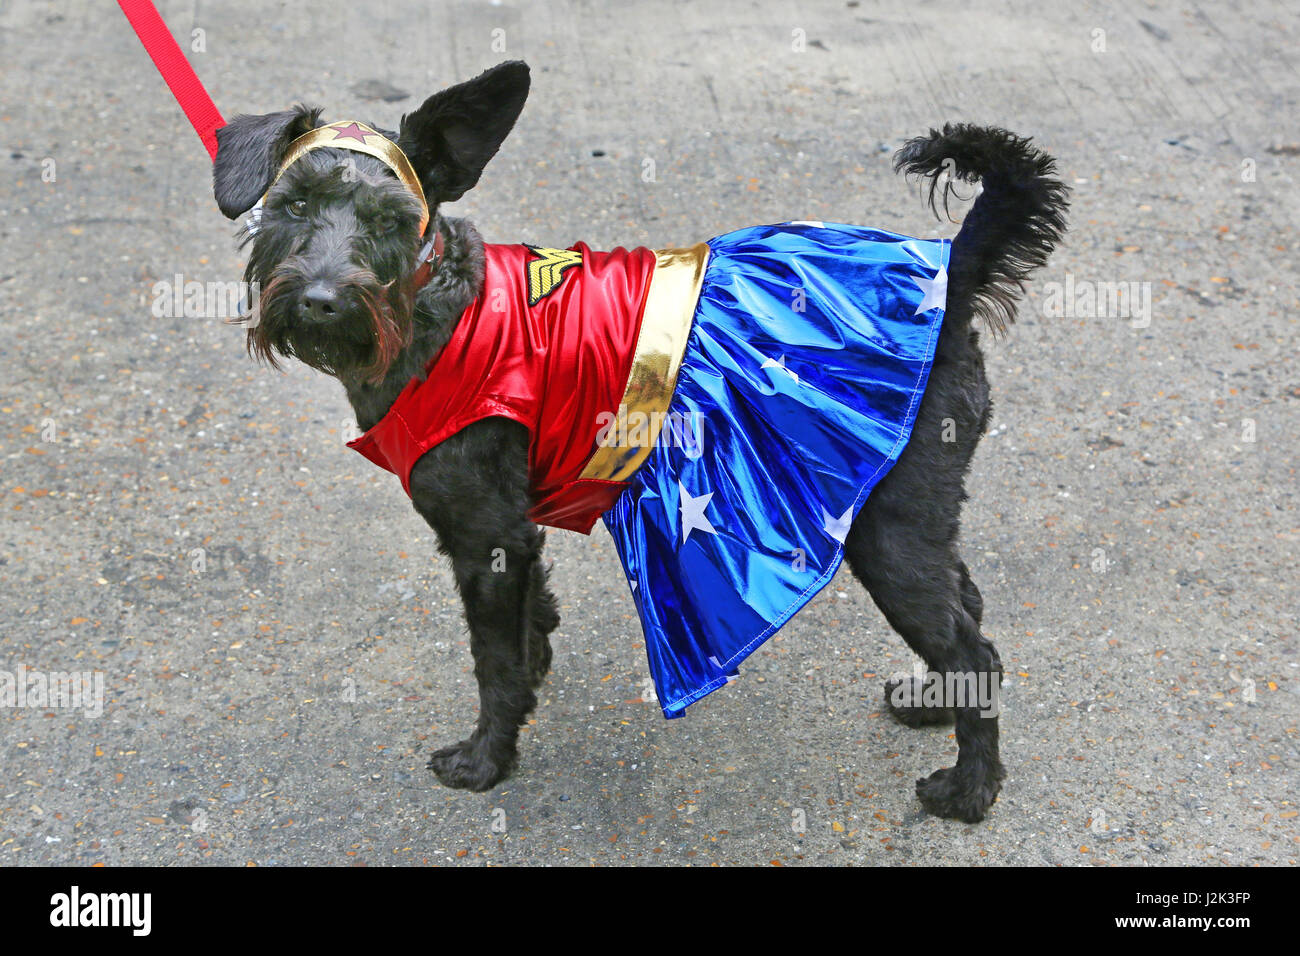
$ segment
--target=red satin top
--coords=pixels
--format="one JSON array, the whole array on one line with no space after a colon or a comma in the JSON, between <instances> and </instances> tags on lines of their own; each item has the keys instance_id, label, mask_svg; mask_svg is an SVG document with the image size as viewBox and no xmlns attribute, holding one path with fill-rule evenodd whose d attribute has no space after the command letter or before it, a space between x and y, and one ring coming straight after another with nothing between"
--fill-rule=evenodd
<instances>
[{"instance_id":1,"label":"red satin top","mask_svg":"<svg viewBox=\"0 0 1300 956\"><path fill-rule=\"evenodd\" d=\"M616 411L625 390L656 256L647 248L594 252L581 242L565 251L526 246L485 244L486 274L483 292L463 313L446 347L430 362L425 379L413 378L378 424L348 444L376 464L398 475L409 496L411 469L423 454L476 420L497 416L520 422L530 430L529 474L533 502L528 516L537 523L587 533L620 495L626 483L578 478L595 450L602 413Z\"/></svg>"}]
</instances>

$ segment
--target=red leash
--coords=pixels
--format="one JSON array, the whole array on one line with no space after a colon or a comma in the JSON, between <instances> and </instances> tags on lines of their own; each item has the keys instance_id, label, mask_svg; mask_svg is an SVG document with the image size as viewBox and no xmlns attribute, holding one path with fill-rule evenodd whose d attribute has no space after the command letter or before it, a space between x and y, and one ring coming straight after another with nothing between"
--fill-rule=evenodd
<instances>
[{"instance_id":1,"label":"red leash","mask_svg":"<svg viewBox=\"0 0 1300 956\"><path fill-rule=\"evenodd\" d=\"M118 0L119 5L204 145L214 162L218 148L216 130L227 125L168 29L151 0Z\"/></svg>"},{"instance_id":2,"label":"red leash","mask_svg":"<svg viewBox=\"0 0 1300 956\"><path fill-rule=\"evenodd\" d=\"M214 162L218 151L217 130L227 125L160 16L151 0L118 0L119 5L204 145ZM416 288L421 288L438 267L444 251L444 236L434 223L434 237L421 248L414 280Z\"/></svg>"}]
</instances>

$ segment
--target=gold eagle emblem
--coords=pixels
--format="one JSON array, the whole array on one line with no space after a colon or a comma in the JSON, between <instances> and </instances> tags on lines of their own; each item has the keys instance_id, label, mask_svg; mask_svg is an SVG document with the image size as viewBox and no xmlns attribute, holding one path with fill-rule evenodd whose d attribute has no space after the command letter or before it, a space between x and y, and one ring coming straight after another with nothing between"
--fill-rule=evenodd
<instances>
[{"instance_id":1,"label":"gold eagle emblem","mask_svg":"<svg viewBox=\"0 0 1300 956\"><path fill-rule=\"evenodd\" d=\"M581 253L577 251L527 246L531 253L539 258L528 261L528 277L529 307L534 306L559 286L567 270L582 263Z\"/></svg>"}]
</instances>

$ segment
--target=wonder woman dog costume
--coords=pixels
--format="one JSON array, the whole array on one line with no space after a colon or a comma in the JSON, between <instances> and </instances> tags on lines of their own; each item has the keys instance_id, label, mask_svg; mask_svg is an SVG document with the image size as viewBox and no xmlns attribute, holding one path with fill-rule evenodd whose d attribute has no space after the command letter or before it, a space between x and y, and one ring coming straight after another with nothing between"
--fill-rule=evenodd
<instances>
[{"instance_id":1,"label":"wonder woman dog costume","mask_svg":"<svg viewBox=\"0 0 1300 956\"><path fill-rule=\"evenodd\" d=\"M664 714L671 718L736 675L736 667L830 581L841 563L844 538L873 487L898 458L910 435L929 372L944 311L949 244L838 223L796 222L743 229L687 249L594 252L581 242L566 250L486 244L486 284L422 379L413 379L381 421L349 445L400 478L409 495L410 470L422 454L475 420L500 415L530 428L531 519L541 524L588 533L602 515L618 549L644 629L650 669Z\"/></svg>"},{"instance_id":2,"label":"wonder woman dog costume","mask_svg":"<svg viewBox=\"0 0 1300 956\"><path fill-rule=\"evenodd\" d=\"M399 477L409 496L411 469L424 453L475 421L494 416L518 421L530 430L531 520L586 534L602 516L618 550L642 621L652 677L665 716L671 718L736 675L736 667L830 581L842 561L843 543L864 501L906 446L924 392L945 308L950 241L916 239L862 227L815 221L746 228L685 249L595 252L581 242L566 250L486 243L484 289L461 316L447 346L405 387L383 418L349 446ZM307 151L329 147L363 152L382 160L421 201L421 236L430 220L423 190L400 147L366 125L343 120L306 133L292 143L276 177ZM442 250L437 229L418 254L417 281L425 281ZM249 231L257 229L260 202L250 215Z\"/></svg>"}]
</instances>

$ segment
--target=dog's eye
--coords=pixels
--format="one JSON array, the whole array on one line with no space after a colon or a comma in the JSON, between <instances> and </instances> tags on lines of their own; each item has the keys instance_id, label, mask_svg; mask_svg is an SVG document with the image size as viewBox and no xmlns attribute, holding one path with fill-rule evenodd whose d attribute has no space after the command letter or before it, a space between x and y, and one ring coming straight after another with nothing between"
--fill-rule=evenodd
<instances>
[{"instance_id":1,"label":"dog's eye","mask_svg":"<svg viewBox=\"0 0 1300 956\"><path fill-rule=\"evenodd\" d=\"M287 206L289 213L296 218L303 218L307 212L307 204L305 200L301 199L297 199L290 202Z\"/></svg>"}]
</instances>

